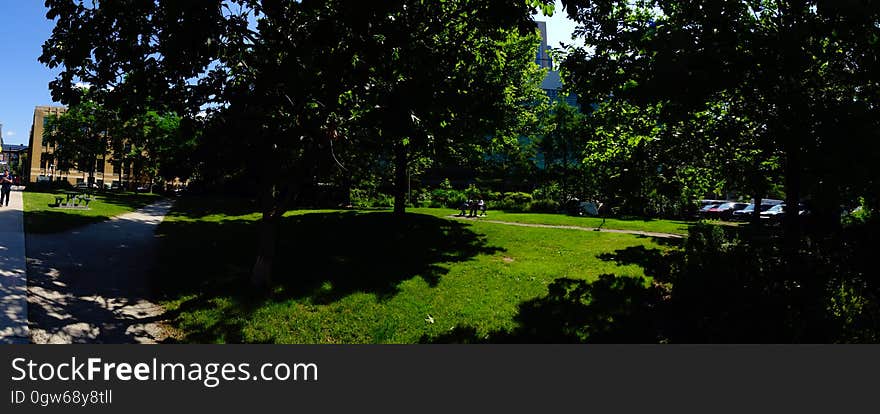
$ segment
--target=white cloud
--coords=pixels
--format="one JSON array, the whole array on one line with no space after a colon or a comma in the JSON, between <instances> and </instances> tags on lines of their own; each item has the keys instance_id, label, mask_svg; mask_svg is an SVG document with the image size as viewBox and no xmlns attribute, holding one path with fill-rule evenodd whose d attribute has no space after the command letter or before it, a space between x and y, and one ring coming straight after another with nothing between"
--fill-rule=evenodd
<instances>
[{"instance_id":1,"label":"white cloud","mask_svg":"<svg viewBox=\"0 0 880 414\"><path fill-rule=\"evenodd\" d=\"M15 131L5 131L4 135L7 137L14 137L16 135Z\"/></svg>"}]
</instances>

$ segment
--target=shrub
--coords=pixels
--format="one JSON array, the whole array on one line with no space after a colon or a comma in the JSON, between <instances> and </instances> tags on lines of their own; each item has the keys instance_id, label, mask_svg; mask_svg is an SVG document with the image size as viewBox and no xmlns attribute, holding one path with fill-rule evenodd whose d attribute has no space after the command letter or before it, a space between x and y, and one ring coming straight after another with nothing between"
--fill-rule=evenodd
<instances>
[{"instance_id":1,"label":"shrub","mask_svg":"<svg viewBox=\"0 0 880 414\"><path fill-rule=\"evenodd\" d=\"M394 203L393 197L383 193L370 191L369 189L357 188L353 188L350 193L351 203L353 206L363 208L385 208L392 207Z\"/></svg>"},{"instance_id":2,"label":"shrub","mask_svg":"<svg viewBox=\"0 0 880 414\"><path fill-rule=\"evenodd\" d=\"M547 199L543 199L541 200L536 200L528 203L526 210L530 212L537 213L557 213L560 209L560 205L558 201Z\"/></svg>"},{"instance_id":3,"label":"shrub","mask_svg":"<svg viewBox=\"0 0 880 414\"><path fill-rule=\"evenodd\" d=\"M551 183L551 184L540 187L534 190L531 195L533 199L538 200L544 199L555 200L562 200L562 189L558 183Z\"/></svg>"},{"instance_id":4,"label":"shrub","mask_svg":"<svg viewBox=\"0 0 880 414\"><path fill-rule=\"evenodd\" d=\"M488 208L494 210L500 210L520 212L528 210L528 205L532 200L531 195L527 193L516 192L512 193L496 193L492 195L498 196L493 200L491 197L487 203Z\"/></svg>"},{"instance_id":5,"label":"shrub","mask_svg":"<svg viewBox=\"0 0 880 414\"><path fill-rule=\"evenodd\" d=\"M505 193L503 197L504 201L517 204L525 205L533 200L532 195L528 193L518 192L511 193Z\"/></svg>"},{"instance_id":6,"label":"shrub","mask_svg":"<svg viewBox=\"0 0 880 414\"><path fill-rule=\"evenodd\" d=\"M430 191L430 201L429 206L437 208L459 208L468 198L463 191L452 189L447 189L440 188Z\"/></svg>"}]
</instances>

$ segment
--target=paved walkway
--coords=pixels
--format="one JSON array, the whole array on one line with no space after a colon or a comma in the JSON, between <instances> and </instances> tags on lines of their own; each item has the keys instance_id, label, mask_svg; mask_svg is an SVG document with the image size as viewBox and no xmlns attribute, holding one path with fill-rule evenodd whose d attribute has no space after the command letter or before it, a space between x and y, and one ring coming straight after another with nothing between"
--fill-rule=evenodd
<instances>
[{"instance_id":1,"label":"paved walkway","mask_svg":"<svg viewBox=\"0 0 880 414\"><path fill-rule=\"evenodd\" d=\"M155 229L170 209L172 202L165 200L103 222L57 234L27 234L28 270L29 279L28 294L31 340L35 343L157 343L167 338L167 331L161 321L164 309L150 300L150 288L148 280L155 253Z\"/></svg>"},{"instance_id":2,"label":"paved walkway","mask_svg":"<svg viewBox=\"0 0 880 414\"><path fill-rule=\"evenodd\" d=\"M644 231L611 229L575 226L557 225L531 224L481 219L477 219L480 222L524 227L542 228L565 229L588 231L593 231L637 235L651 237L673 239L680 239L685 237L683 235L668 233L648 232ZM461 220L475 220L475 218L462 217L457 215L452 217Z\"/></svg>"},{"instance_id":3,"label":"paved walkway","mask_svg":"<svg viewBox=\"0 0 880 414\"><path fill-rule=\"evenodd\" d=\"M27 314L28 310L26 295L27 291L27 281L25 255L25 237L23 229L22 200L22 193L18 191L11 192L9 205L0 207L0 343L29 343Z\"/></svg>"}]
</instances>

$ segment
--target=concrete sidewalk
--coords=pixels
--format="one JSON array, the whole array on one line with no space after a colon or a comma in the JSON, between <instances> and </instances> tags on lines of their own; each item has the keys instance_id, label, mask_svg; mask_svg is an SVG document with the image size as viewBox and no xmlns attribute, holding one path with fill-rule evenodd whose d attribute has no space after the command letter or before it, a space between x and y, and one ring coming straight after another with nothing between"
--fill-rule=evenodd
<instances>
[{"instance_id":1,"label":"concrete sidewalk","mask_svg":"<svg viewBox=\"0 0 880 414\"><path fill-rule=\"evenodd\" d=\"M25 238L23 226L23 200L21 191L11 191L9 206L0 206L0 344L7 343L29 343L28 313L27 298L27 280L25 250Z\"/></svg>"},{"instance_id":2,"label":"concrete sidewalk","mask_svg":"<svg viewBox=\"0 0 880 414\"><path fill-rule=\"evenodd\" d=\"M33 343L158 343L168 338L168 332L163 321L164 309L152 300L150 281L158 243L155 234L156 228L172 206L172 201L167 199L105 221L53 234L27 234L27 260L30 339Z\"/></svg>"}]
</instances>

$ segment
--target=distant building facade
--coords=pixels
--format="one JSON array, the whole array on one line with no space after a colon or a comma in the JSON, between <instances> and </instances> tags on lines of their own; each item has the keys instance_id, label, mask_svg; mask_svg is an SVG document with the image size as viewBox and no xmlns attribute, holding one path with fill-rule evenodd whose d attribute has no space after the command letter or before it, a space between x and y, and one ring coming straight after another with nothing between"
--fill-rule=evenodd
<instances>
[{"instance_id":1,"label":"distant building facade","mask_svg":"<svg viewBox=\"0 0 880 414\"><path fill-rule=\"evenodd\" d=\"M541 42L536 55L536 63L542 68L552 69L553 67L552 59L549 53L550 48L548 47L547 38L547 24L543 21L536 21L541 37Z\"/></svg>"},{"instance_id":2,"label":"distant building facade","mask_svg":"<svg viewBox=\"0 0 880 414\"><path fill-rule=\"evenodd\" d=\"M562 81L559 71L554 68L553 62L547 40L547 26L546 22L540 21L536 21L541 37L541 42L538 50L536 54L536 59L535 63L541 67L548 69L547 74L542 82L541 88L553 102L562 99L571 106L578 106L577 97L573 94L564 95Z\"/></svg>"},{"instance_id":3,"label":"distant building facade","mask_svg":"<svg viewBox=\"0 0 880 414\"><path fill-rule=\"evenodd\" d=\"M0 149L3 149L0 153L0 170L4 170L7 168L14 174L19 176L22 175L22 171L27 168L22 162L26 163L28 147L23 145L0 143Z\"/></svg>"},{"instance_id":4,"label":"distant building facade","mask_svg":"<svg viewBox=\"0 0 880 414\"><path fill-rule=\"evenodd\" d=\"M67 108L55 106L37 106L34 111L33 122L31 128L29 143L29 151L27 159L29 166L23 173L27 182L33 183L42 182L59 182L66 181L72 185L88 183L88 172L79 171L74 169L62 170L58 168L58 162L54 157L55 145L49 145L44 141L43 136L49 117L65 113ZM130 171L121 171L113 164L111 156L100 156L95 160L96 164L94 177L96 185L102 188L106 186L119 187L129 179Z\"/></svg>"}]
</instances>

